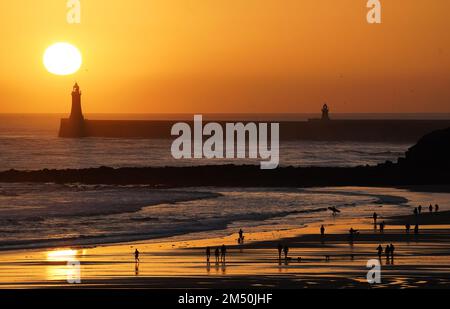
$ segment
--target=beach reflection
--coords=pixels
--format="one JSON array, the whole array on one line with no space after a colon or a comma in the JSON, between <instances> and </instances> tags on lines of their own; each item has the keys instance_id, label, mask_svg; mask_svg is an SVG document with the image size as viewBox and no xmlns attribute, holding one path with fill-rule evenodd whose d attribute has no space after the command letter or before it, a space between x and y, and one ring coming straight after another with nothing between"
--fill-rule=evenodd
<instances>
[{"instance_id":1,"label":"beach reflection","mask_svg":"<svg viewBox=\"0 0 450 309\"><path fill-rule=\"evenodd\" d=\"M58 250L48 251L46 254L47 265L46 270L47 280L67 281L72 280L79 278L80 274L80 269L76 266L78 262L78 256L83 255L85 250L81 250L83 251L68 249Z\"/></svg>"},{"instance_id":2,"label":"beach reflection","mask_svg":"<svg viewBox=\"0 0 450 309\"><path fill-rule=\"evenodd\" d=\"M76 256L78 255L78 250L67 249L65 250L61 250L51 251L47 252L47 261L58 262L64 261L65 262L72 261L76 260Z\"/></svg>"}]
</instances>

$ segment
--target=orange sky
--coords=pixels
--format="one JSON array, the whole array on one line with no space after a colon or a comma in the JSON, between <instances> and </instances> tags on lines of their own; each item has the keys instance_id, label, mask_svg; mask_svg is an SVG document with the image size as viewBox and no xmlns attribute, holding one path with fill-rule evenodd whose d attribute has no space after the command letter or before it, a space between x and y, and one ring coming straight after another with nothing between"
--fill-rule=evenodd
<instances>
[{"instance_id":1,"label":"orange sky","mask_svg":"<svg viewBox=\"0 0 450 309\"><path fill-rule=\"evenodd\" d=\"M80 25L69 25L66 21L66 0L0 1L0 112L69 112L71 87L75 80L80 83L83 93L83 109L91 113L194 113L229 112L233 113L292 112L316 112L326 100L335 112L450 112L450 0L383 0L383 25L369 25L366 21L366 0L97 0L82 0L82 21ZM57 41L67 41L77 46L82 51L84 63L81 70L74 75L66 77L52 75L43 68L42 57L45 48Z\"/></svg>"}]
</instances>

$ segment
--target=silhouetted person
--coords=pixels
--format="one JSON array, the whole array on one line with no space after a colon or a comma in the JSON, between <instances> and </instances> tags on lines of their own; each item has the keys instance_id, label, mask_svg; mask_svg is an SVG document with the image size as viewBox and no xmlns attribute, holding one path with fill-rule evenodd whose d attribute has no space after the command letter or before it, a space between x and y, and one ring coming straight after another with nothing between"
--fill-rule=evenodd
<instances>
[{"instance_id":1,"label":"silhouetted person","mask_svg":"<svg viewBox=\"0 0 450 309\"><path fill-rule=\"evenodd\" d=\"M390 256L390 247L388 244L385 249L385 255L387 260L389 260Z\"/></svg>"},{"instance_id":2,"label":"silhouetted person","mask_svg":"<svg viewBox=\"0 0 450 309\"><path fill-rule=\"evenodd\" d=\"M430 203L429 208L429 212L432 213L433 211L433 207Z\"/></svg>"},{"instance_id":3,"label":"silhouetted person","mask_svg":"<svg viewBox=\"0 0 450 309\"><path fill-rule=\"evenodd\" d=\"M380 244L377 248L378 255L379 259L381 259L383 251L383 249L381 245Z\"/></svg>"},{"instance_id":4,"label":"silhouetted person","mask_svg":"<svg viewBox=\"0 0 450 309\"><path fill-rule=\"evenodd\" d=\"M352 228L350 228L349 232L351 237L352 236L359 234L359 231Z\"/></svg>"},{"instance_id":5,"label":"silhouetted person","mask_svg":"<svg viewBox=\"0 0 450 309\"><path fill-rule=\"evenodd\" d=\"M384 221L380 223L380 232L383 233L384 233L385 223Z\"/></svg>"},{"instance_id":6,"label":"silhouetted person","mask_svg":"<svg viewBox=\"0 0 450 309\"><path fill-rule=\"evenodd\" d=\"M238 243L242 244L244 240L244 236L243 235L244 233L242 229L240 229L239 232L239 236Z\"/></svg>"},{"instance_id":7,"label":"silhouetted person","mask_svg":"<svg viewBox=\"0 0 450 309\"><path fill-rule=\"evenodd\" d=\"M410 229L411 227L409 223L408 223L405 225L406 233L410 234L408 233L410 233Z\"/></svg>"},{"instance_id":8,"label":"silhouetted person","mask_svg":"<svg viewBox=\"0 0 450 309\"><path fill-rule=\"evenodd\" d=\"M325 233L325 230L324 225L321 225L320 232L322 237L324 237Z\"/></svg>"},{"instance_id":9,"label":"silhouetted person","mask_svg":"<svg viewBox=\"0 0 450 309\"><path fill-rule=\"evenodd\" d=\"M282 250L283 252L283 247L281 243L278 243L278 248L277 246L279 258L281 261Z\"/></svg>"},{"instance_id":10,"label":"silhouetted person","mask_svg":"<svg viewBox=\"0 0 450 309\"><path fill-rule=\"evenodd\" d=\"M219 261L220 252L218 246L215 250L215 253L216 263L220 262Z\"/></svg>"},{"instance_id":11,"label":"silhouetted person","mask_svg":"<svg viewBox=\"0 0 450 309\"><path fill-rule=\"evenodd\" d=\"M284 254L286 261L288 257L289 248L286 244L283 249Z\"/></svg>"},{"instance_id":12,"label":"silhouetted person","mask_svg":"<svg viewBox=\"0 0 450 309\"><path fill-rule=\"evenodd\" d=\"M354 230L353 228L350 228L349 232L350 242L353 243L354 237L356 235L359 233L358 230Z\"/></svg>"},{"instance_id":13,"label":"silhouetted person","mask_svg":"<svg viewBox=\"0 0 450 309\"><path fill-rule=\"evenodd\" d=\"M378 224L377 223L378 214L375 212L373 214L374 225Z\"/></svg>"},{"instance_id":14,"label":"silhouetted person","mask_svg":"<svg viewBox=\"0 0 450 309\"><path fill-rule=\"evenodd\" d=\"M420 215L422 211L422 207L420 204L418 208L418 212Z\"/></svg>"},{"instance_id":15,"label":"silhouetted person","mask_svg":"<svg viewBox=\"0 0 450 309\"><path fill-rule=\"evenodd\" d=\"M136 247L135 251L134 256L135 254L135 262L139 262L139 257L140 253Z\"/></svg>"},{"instance_id":16,"label":"silhouetted person","mask_svg":"<svg viewBox=\"0 0 450 309\"><path fill-rule=\"evenodd\" d=\"M414 230L414 234L418 235L417 234L419 233L419 226L420 225L416 224Z\"/></svg>"},{"instance_id":17,"label":"silhouetted person","mask_svg":"<svg viewBox=\"0 0 450 309\"><path fill-rule=\"evenodd\" d=\"M435 212L438 212L439 210L439 206L437 203L435 206Z\"/></svg>"},{"instance_id":18,"label":"silhouetted person","mask_svg":"<svg viewBox=\"0 0 450 309\"><path fill-rule=\"evenodd\" d=\"M414 215L417 216L418 214L418 208L416 207L413 212L414 212Z\"/></svg>"},{"instance_id":19,"label":"silhouetted person","mask_svg":"<svg viewBox=\"0 0 450 309\"><path fill-rule=\"evenodd\" d=\"M207 261L209 264L210 260L211 250L209 246L206 248L206 255Z\"/></svg>"},{"instance_id":20,"label":"silhouetted person","mask_svg":"<svg viewBox=\"0 0 450 309\"><path fill-rule=\"evenodd\" d=\"M225 245L223 244L221 248L221 257L223 262L225 262L226 258L226 252L227 250Z\"/></svg>"},{"instance_id":21,"label":"silhouetted person","mask_svg":"<svg viewBox=\"0 0 450 309\"><path fill-rule=\"evenodd\" d=\"M395 248L393 244L390 244L390 251L391 259L393 262L394 258L394 254Z\"/></svg>"}]
</instances>

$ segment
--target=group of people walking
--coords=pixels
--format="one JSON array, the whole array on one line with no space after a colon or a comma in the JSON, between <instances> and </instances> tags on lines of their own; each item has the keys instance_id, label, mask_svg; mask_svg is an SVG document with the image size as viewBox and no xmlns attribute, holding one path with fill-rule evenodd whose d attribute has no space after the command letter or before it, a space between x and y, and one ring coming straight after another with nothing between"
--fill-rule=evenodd
<instances>
[{"instance_id":1,"label":"group of people walking","mask_svg":"<svg viewBox=\"0 0 450 309\"><path fill-rule=\"evenodd\" d=\"M434 212L438 212L439 210L439 205L437 204L434 205L434 208L432 204L430 204L428 208L430 213L432 213L434 209ZM419 206L415 208L413 212L415 216L416 216L422 213L422 205L419 205Z\"/></svg>"},{"instance_id":2,"label":"group of people walking","mask_svg":"<svg viewBox=\"0 0 450 309\"><path fill-rule=\"evenodd\" d=\"M422 213L422 207L420 204L418 207L414 208L413 212L416 217ZM430 213L439 211L439 205L437 204L433 207L434 206L430 204L429 209ZM379 230L382 234L384 232L385 226L386 225L384 221L382 221L379 225ZM408 235L411 231L411 224L406 222L405 226L405 230ZM413 230L414 234L419 234L419 225L420 224L416 223ZM377 223L378 215L375 211L373 217L374 224L376 227Z\"/></svg>"},{"instance_id":3,"label":"group of people walking","mask_svg":"<svg viewBox=\"0 0 450 309\"><path fill-rule=\"evenodd\" d=\"M374 224L374 229L376 230L377 225L378 215L375 211L372 216ZM384 231L386 224L384 220L383 221L379 223L379 229L380 233L384 233Z\"/></svg>"},{"instance_id":4,"label":"group of people walking","mask_svg":"<svg viewBox=\"0 0 450 309\"><path fill-rule=\"evenodd\" d=\"M226 257L227 249L225 245L224 244L220 247L216 247L214 254L215 254L215 259L216 263L222 262L223 263L227 262L226 261ZM207 263L210 263L211 251L211 247L208 246L206 249L206 255Z\"/></svg>"},{"instance_id":5,"label":"group of people walking","mask_svg":"<svg viewBox=\"0 0 450 309\"><path fill-rule=\"evenodd\" d=\"M417 219L422 213L422 209L423 209L422 205L417 206L419 207L414 208L413 213L416 219L416 223L414 228L413 231L415 235L419 234L419 224L417 223ZM437 204L434 205L434 207L431 203L428 208L429 209L429 213L438 212L439 210L439 205ZM405 226L406 233L408 233L409 234L411 230L411 226L410 223L406 223Z\"/></svg>"},{"instance_id":6,"label":"group of people walking","mask_svg":"<svg viewBox=\"0 0 450 309\"><path fill-rule=\"evenodd\" d=\"M216 264L220 262L225 263L226 259L227 248L224 243L221 247L216 247L214 251ZM238 238L238 244L239 244L243 245L245 236L244 237L244 232L241 228L238 233L239 237ZM207 263L210 263L211 251L211 247L207 246L209 247L206 247L206 255Z\"/></svg>"},{"instance_id":7,"label":"group of people walking","mask_svg":"<svg viewBox=\"0 0 450 309\"><path fill-rule=\"evenodd\" d=\"M378 256L380 260L384 252L387 260L393 260L394 256L395 248L392 243L383 248L381 244L377 247ZM220 262L225 263L227 251L227 248L224 243L221 247L216 247L214 251L216 264ZM288 260L289 246L280 244L279 242L277 247L279 260L281 260L283 254L285 260ZM437 204L434 205L430 204L428 208L430 213L439 211L439 205ZM239 245L244 243L244 233L241 228L238 233L239 236L238 241ZM206 249L206 255L207 263L210 264L211 252L212 248L208 246ZM350 228L349 232L351 240L357 235L359 234L359 231L352 228ZM416 217L422 213L422 206L420 205L415 208L413 212ZM139 259L140 253L136 247L134 254L136 264L139 265ZM379 223L379 231L383 234L386 225L384 221ZM372 216L375 227L377 225L377 221L379 216L375 211ZM320 234L323 239L325 236L325 229L324 225L321 225L320 230ZM406 233L410 233L411 229L411 225L408 223L405 225ZM419 234L419 224L415 224L414 230L414 234Z\"/></svg>"},{"instance_id":8,"label":"group of people walking","mask_svg":"<svg viewBox=\"0 0 450 309\"><path fill-rule=\"evenodd\" d=\"M387 260L394 260L394 254L395 248L393 244L390 244L385 247L385 250L380 244L377 248L379 258L381 258L384 252ZM423 209L422 205L417 206L419 207L414 208L413 213L416 218L421 214ZM437 204L434 205L430 204L428 208L430 213L437 212L439 211L439 205ZM411 231L411 224L406 222L405 227L406 232L408 235ZM419 234L419 225L417 222L414 227L413 231L415 235ZM377 225L378 214L374 211L373 217L374 225ZM379 228L380 232L383 232L385 227L385 223L384 221L379 224Z\"/></svg>"},{"instance_id":9,"label":"group of people walking","mask_svg":"<svg viewBox=\"0 0 450 309\"><path fill-rule=\"evenodd\" d=\"M226 246L224 244L220 247L215 248L215 256L216 264L220 262L225 263L227 250ZM280 242L277 247L279 260L281 260L283 253L286 260L288 259L289 247L286 245L282 245ZM238 233L239 235L238 242L239 244L243 244L244 237L244 233L241 228ZM210 263L211 251L211 247L207 246L209 247L206 247L206 255L207 263Z\"/></svg>"},{"instance_id":10,"label":"group of people walking","mask_svg":"<svg viewBox=\"0 0 450 309\"><path fill-rule=\"evenodd\" d=\"M391 259L392 260L394 259L394 255L395 249L394 245L392 243L388 245L387 245L384 250L384 254L385 254L387 260ZM380 243L380 245L377 248L378 258L379 256L380 260L383 254L383 248Z\"/></svg>"},{"instance_id":11,"label":"group of people walking","mask_svg":"<svg viewBox=\"0 0 450 309\"><path fill-rule=\"evenodd\" d=\"M405 226L406 233L409 234L411 230L411 225L408 223L406 223ZM415 224L415 226L413 230L415 235L419 234L419 224Z\"/></svg>"},{"instance_id":12,"label":"group of people walking","mask_svg":"<svg viewBox=\"0 0 450 309\"><path fill-rule=\"evenodd\" d=\"M286 261L288 259L289 247L286 245L283 246L281 243L278 243L277 250L278 248L278 256L280 261L282 257L282 252L284 253L284 257Z\"/></svg>"}]
</instances>

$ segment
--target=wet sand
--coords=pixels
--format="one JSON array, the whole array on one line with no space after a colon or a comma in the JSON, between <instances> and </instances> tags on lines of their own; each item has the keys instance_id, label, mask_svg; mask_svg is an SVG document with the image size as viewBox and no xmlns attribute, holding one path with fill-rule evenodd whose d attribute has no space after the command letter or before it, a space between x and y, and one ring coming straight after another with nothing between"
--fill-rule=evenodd
<instances>
[{"instance_id":1,"label":"wet sand","mask_svg":"<svg viewBox=\"0 0 450 309\"><path fill-rule=\"evenodd\" d=\"M427 207L424 209L420 215L416 216L415 215L397 216L390 218L390 224L404 225L408 223L411 225L417 224L422 225L444 225L450 223L450 211L434 212L436 211L430 212Z\"/></svg>"},{"instance_id":2,"label":"wet sand","mask_svg":"<svg viewBox=\"0 0 450 309\"><path fill-rule=\"evenodd\" d=\"M411 217L398 217L386 220L387 224L384 234L375 230L370 218L349 220L329 215L325 225L327 234L322 238L319 234L319 225L311 225L302 229L246 234L244 245L237 245L237 234L221 238L208 238L206 234L191 235L200 239L182 242L176 237L159 240L92 247L39 250L8 251L0 253L0 288L46 287L83 288L257 288L265 287L276 288L384 288L395 287L448 288L450 284L450 212L431 213L433 220L427 219L417 236L404 232L403 221ZM380 243L384 248L389 242L396 246L394 261L386 260L384 256L380 260L382 267L382 283L373 285L367 284L366 275L368 270L366 266L368 259L377 259L376 248ZM226 263L215 263L214 248L223 244L229 248ZM68 266L67 261L79 261L81 265L81 284L70 284L66 281L76 275L73 266ZM278 259L277 246L279 242L289 246L289 260ZM204 254L206 245L212 247L211 264L206 263ZM347 233L350 226L360 231L351 243ZM141 252L139 264L135 263L133 253L136 247Z\"/></svg>"}]
</instances>

